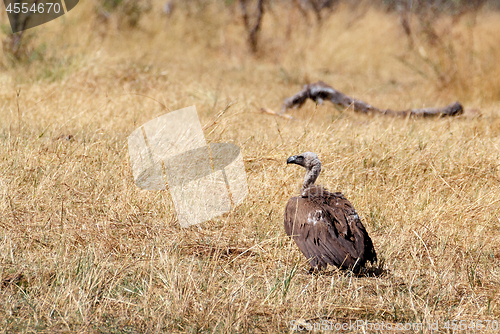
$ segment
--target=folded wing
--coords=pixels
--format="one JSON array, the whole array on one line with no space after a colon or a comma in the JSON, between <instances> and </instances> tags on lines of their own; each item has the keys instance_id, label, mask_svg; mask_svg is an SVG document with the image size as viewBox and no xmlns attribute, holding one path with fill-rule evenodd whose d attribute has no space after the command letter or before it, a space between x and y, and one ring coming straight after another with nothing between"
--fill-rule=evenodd
<instances>
[{"instance_id":1,"label":"folded wing","mask_svg":"<svg viewBox=\"0 0 500 334\"><path fill-rule=\"evenodd\" d=\"M319 269L329 264L344 269L351 269L356 272L369 261L374 263L377 259L372 241L361 222L352 204L340 193L331 193L318 186L311 186L301 196L291 198L287 204L285 211L285 230L288 235L293 237L298 247L310 262L311 267Z\"/></svg>"}]
</instances>

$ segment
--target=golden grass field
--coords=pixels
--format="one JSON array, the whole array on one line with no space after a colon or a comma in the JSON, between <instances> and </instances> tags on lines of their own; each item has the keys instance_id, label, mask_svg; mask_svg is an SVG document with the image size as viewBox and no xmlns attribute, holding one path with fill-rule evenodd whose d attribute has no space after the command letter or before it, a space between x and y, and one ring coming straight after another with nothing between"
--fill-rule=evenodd
<instances>
[{"instance_id":1,"label":"golden grass field","mask_svg":"<svg viewBox=\"0 0 500 334\"><path fill-rule=\"evenodd\" d=\"M31 62L13 62L4 51L1 58L0 88L0 327L3 332L178 333L289 333L291 320L303 326L324 320L341 323L363 320L378 324L439 323L439 332L447 332L444 321L500 321L500 33L500 13L480 12L472 29L469 15L452 25L445 16L437 25L444 42L455 47L453 61L437 47L433 49L423 41L411 51L397 15L374 9L354 10L342 7L318 25L311 15L309 23L293 8L275 6L265 14L259 53L249 54L238 6L229 11L214 3L202 11L180 9L168 18L161 14L162 1L153 1L153 9L144 15L136 28L129 28L114 16L102 23L96 15L94 1L82 1L70 14L30 31L30 47L44 56ZM242 149L250 192L244 203L222 217L185 229L180 229L169 193L140 190L135 186L129 162L127 136L136 128L155 117L195 104L208 142L232 142ZM332 191L341 191L354 205L372 239L386 274L376 277L359 277L332 269L317 275L308 274L309 264L283 230L283 214L286 201L298 192L305 170L286 165L286 157L306 151L317 152L324 166L318 182ZM466 112L457 118L418 119L365 115L309 101L301 109L289 111L294 121L259 112L261 107L278 110L284 98L296 93L305 83L322 80L349 95L381 108L399 109L441 106L460 100ZM439 81L425 59L433 59L448 79ZM397 59L401 57L415 65L413 69Z\"/></svg>"}]
</instances>

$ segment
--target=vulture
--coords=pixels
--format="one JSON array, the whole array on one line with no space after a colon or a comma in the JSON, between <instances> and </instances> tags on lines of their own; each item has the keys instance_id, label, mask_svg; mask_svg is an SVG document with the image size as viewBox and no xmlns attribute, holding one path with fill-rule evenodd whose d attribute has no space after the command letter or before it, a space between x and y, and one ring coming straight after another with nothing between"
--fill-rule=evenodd
<instances>
[{"instance_id":1,"label":"vulture","mask_svg":"<svg viewBox=\"0 0 500 334\"><path fill-rule=\"evenodd\" d=\"M286 205L284 217L284 224L287 235L292 236L299 249L308 260L311 266L311 272L326 268L328 264L343 269L349 269L358 274L367 261L373 263L377 261L377 256L372 241L352 204L339 192L331 193L324 188L314 184L321 170L321 163L317 155L311 152L306 152L299 155L292 156L287 159L287 164L296 164L305 168L306 172L300 196L292 197Z\"/></svg>"}]
</instances>

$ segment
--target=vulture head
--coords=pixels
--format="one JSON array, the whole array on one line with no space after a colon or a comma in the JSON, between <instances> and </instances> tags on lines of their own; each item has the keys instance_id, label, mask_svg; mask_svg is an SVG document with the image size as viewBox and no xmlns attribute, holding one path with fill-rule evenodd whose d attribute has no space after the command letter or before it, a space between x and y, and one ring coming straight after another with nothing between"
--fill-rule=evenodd
<instances>
[{"instance_id":1,"label":"vulture head","mask_svg":"<svg viewBox=\"0 0 500 334\"><path fill-rule=\"evenodd\" d=\"M315 153L311 152L306 152L301 154L292 156L287 159L287 164L296 164L301 166L306 169L306 173L304 178L304 182L302 188L302 193L309 187L314 184L321 170L321 163L318 157Z\"/></svg>"}]
</instances>

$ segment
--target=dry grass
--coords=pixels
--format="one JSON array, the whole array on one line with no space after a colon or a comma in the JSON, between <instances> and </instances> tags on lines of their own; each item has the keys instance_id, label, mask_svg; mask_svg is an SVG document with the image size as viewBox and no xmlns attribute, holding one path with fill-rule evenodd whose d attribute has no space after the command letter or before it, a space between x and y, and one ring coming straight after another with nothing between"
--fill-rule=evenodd
<instances>
[{"instance_id":1,"label":"dry grass","mask_svg":"<svg viewBox=\"0 0 500 334\"><path fill-rule=\"evenodd\" d=\"M290 8L274 8L264 21L261 53L250 58L238 16L217 13L214 5L204 13L179 13L168 19L159 15L160 0L134 31L121 26L112 17L108 23L100 23L94 14L92 2L82 2L65 17L37 29L36 43L46 43L45 60L11 66L5 57L1 82L0 135L0 328L7 332L286 332L292 319L345 321L365 319L374 322L426 322L451 320L500 319L500 191L499 44L500 14L483 13L478 16L472 62L458 70L474 84L443 86L423 77L395 59L406 52L407 43L397 17L370 10L361 19L353 20L354 14L342 8L319 28L306 26ZM135 186L128 161L127 136L141 124L167 112L158 101L172 110L195 104L203 124L208 124L229 103L234 103L223 117L204 131L210 142L231 142L240 146L245 159L250 193L244 204L220 218L184 230L178 226L169 193L142 191ZM362 278L334 271L315 276L307 274L308 265L296 247L285 235L282 222L285 202L296 193L304 171L285 167L286 157L307 150L317 152L325 168L318 182L335 191L341 191L354 203L388 272L380 277ZM296 92L305 82L320 80L383 109L443 105L458 99L468 108L465 116L451 119L407 119L360 115L337 110L330 105L316 106L310 102L293 113L295 120L287 120L259 113L259 107L278 108L284 97ZM286 24L278 25L280 16L291 17L290 39L286 33ZM454 28L459 36L465 20Z\"/></svg>"}]
</instances>

